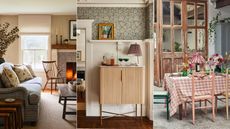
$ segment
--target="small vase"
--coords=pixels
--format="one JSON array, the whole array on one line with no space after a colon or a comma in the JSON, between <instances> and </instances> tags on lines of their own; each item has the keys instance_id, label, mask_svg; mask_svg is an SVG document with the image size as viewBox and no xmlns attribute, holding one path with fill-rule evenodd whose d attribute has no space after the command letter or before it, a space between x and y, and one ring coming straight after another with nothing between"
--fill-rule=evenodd
<instances>
[{"instance_id":1,"label":"small vase","mask_svg":"<svg viewBox=\"0 0 230 129\"><path fill-rule=\"evenodd\" d=\"M215 72L221 73L221 69L220 66L217 65L215 68Z\"/></svg>"},{"instance_id":2,"label":"small vase","mask_svg":"<svg viewBox=\"0 0 230 129\"><path fill-rule=\"evenodd\" d=\"M0 64L4 63L5 62L4 58L0 57Z\"/></svg>"}]
</instances>

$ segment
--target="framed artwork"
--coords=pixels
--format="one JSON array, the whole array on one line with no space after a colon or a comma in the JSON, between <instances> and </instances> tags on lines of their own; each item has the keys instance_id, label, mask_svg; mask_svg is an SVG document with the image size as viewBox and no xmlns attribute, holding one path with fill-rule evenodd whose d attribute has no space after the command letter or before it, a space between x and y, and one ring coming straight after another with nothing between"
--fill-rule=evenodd
<instances>
[{"instance_id":1,"label":"framed artwork","mask_svg":"<svg viewBox=\"0 0 230 129\"><path fill-rule=\"evenodd\" d=\"M76 54L76 60L79 61L81 60L81 51L77 51Z\"/></svg>"},{"instance_id":2,"label":"framed artwork","mask_svg":"<svg viewBox=\"0 0 230 129\"><path fill-rule=\"evenodd\" d=\"M112 23L100 23L98 24L99 32L99 37L98 35L99 39L100 40L113 40L114 38L114 24Z\"/></svg>"},{"instance_id":3,"label":"framed artwork","mask_svg":"<svg viewBox=\"0 0 230 129\"><path fill-rule=\"evenodd\" d=\"M69 23L69 39L72 40L76 40L77 34L77 30L76 21L74 20L70 20Z\"/></svg>"}]
</instances>

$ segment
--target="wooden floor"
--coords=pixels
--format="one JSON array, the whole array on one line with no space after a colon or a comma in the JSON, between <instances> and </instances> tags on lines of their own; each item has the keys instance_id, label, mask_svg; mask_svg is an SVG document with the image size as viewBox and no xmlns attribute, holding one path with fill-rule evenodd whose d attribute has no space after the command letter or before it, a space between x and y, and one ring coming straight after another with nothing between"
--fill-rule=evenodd
<instances>
[{"instance_id":1,"label":"wooden floor","mask_svg":"<svg viewBox=\"0 0 230 129\"><path fill-rule=\"evenodd\" d=\"M103 123L101 127L100 122L100 121L99 117L85 117L85 111L78 111L77 120L77 127L80 128L88 128L92 129L95 128L112 129L110 128L117 129L153 129L153 122L144 117L142 120L139 118L133 118L121 117L117 117L106 119L103 120Z\"/></svg>"}]
</instances>

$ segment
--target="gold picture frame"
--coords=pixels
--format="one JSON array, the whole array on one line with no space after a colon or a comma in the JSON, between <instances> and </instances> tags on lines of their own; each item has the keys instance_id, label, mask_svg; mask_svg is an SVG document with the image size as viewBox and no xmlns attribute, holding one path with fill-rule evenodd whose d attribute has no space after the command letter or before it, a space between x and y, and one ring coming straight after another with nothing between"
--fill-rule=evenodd
<instances>
[{"instance_id":1,"label":"gold picture frame","mask_svg":"<svg viewBox=\"0 0 230 129\"><path fill-rule=\"evenodd\" d=\"M99 33L98 38L99 36L99 40L113 40L114 38L114 24L112 23L99 23L98 25Z\"/></svg>"}]
</instances>

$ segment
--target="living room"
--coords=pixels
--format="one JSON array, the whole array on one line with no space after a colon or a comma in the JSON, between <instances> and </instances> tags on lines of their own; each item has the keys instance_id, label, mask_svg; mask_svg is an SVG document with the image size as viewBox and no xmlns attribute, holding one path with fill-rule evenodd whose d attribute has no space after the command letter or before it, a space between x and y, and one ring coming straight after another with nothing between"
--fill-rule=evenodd
<instances>
[{"instance_id":1,"label":"living room","mask_svg":"<svg viewBox=\"0 0 230 129\"><path fill-rule=\"evenodd\" d=\"M44 60L55 60L57 65L62 66L62 71L61 76L66 76L67 69L65 69L67 62L76 62L76 39L70 37L70 25L71 21L76 21L76 1L72 0L67 2L65 0L49 1L44 0L42 1L34 1L24 0L19 2L15 0L10 2L6 1L1 3L0 12L1 36L7 36L6 33L11 31L11 34L15 36L15 42L13 38L11 42L1 37L1 61L5 61L4 66L1 65L1 73L8 70L15 72L18 79L14 85L9 78L2 83L9 88L3 88L1 84L0 93L0 98L6 101L13 101L7 103L6 106L9 106L19 102L25 105L22 111L23 128L33 129L34 128L49 128L51 129L76 128L76 115L66 115L65 119L63 119L63 100L59 103L59 93L55 90L51 90L49 83L43 91L47 79L42 62ZM19 75L20 72L16 72L17 68L26 70L30 69L30 76L24 77L24 75ZM66 110L76 111L76 102L74 102L67 106ZM11 128L15 127L19 128L20 123L17 115L15 119L17 122L11 125ZM20 64L31 64L27 68ZM13 86L16 84L20 85L17 87L10 88L8 87ZM7 48L2 44L5 41ZM5 83L9 81L9 86ZM67 55L68 58L63 62ZM8 77L7 72L5 77ZM21 102L17 99L23 100Z\"/></svg>"}]
</instances>

